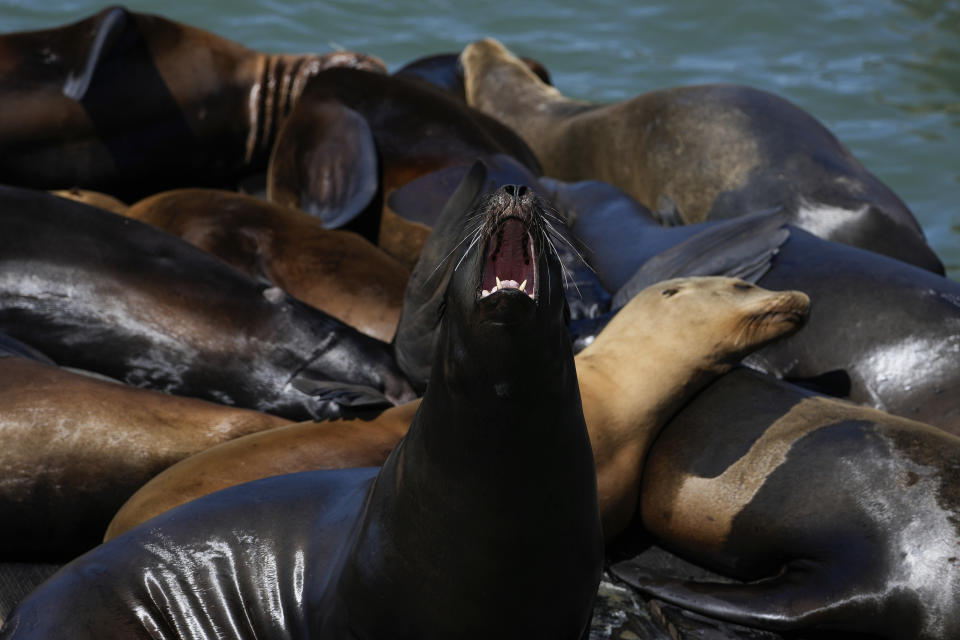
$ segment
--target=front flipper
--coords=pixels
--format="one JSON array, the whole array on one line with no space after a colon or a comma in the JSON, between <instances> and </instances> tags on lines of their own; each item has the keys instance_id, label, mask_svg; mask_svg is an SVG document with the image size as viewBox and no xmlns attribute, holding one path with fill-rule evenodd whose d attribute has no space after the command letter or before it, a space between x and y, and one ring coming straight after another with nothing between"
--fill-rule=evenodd
<instances>
[{"instance_id":1,"label":"front flipper","mask_svg":"<svg viewBox=\"0 0 960 640\"><path fill-rule=\"evenodd\" d=\"M298 102L282 126L270 158L267 180L267 199L282 205L300 209L320 219L326 228L340 228L355 219L373 203L380 188L379 165L373 133L363 116L334 99L309 97L306 93Z\"/></svg>"},{"instance_id":2,"label":"front flipper","mask_svg":"<svg viewBox=\"0 0 960 640\"><path fill-rule=\"evenodd\" d=\"M130 15L127 10L121 7L111 7L103 11L94 18L93 27L90 32L90 41L84 40L83 44L83 50L75 52L74 59L82 62L82 66L69 72L63 87L63 94L67 97L80 102L84 98L98 68L115 43L119 41L124 32L131 24Z\"/></svg>"},{"instance_id":3,"label":"front flipper","mask_svg":"<svg viewBox=\"0 0 960 640\"><path fill-rule=\"evenodd\" d=\"M828 565L805 560L788 563L778 575L749 583L733 582L729 583L674 579L660 575L632 558L611 566L612 573L649 597L660 600L699 614L751 627L784 632L805 629L854 629L867 632L863 618L878 615L877 600L866 597L850 599L852 577L840 571L830 571Z\"/></svg>"},{"instance_id":4,"label":"front flipper","mask_svg":"<svg viewBox=\"0 0 960 640\"><path fill-rule=\"evenodd\" d=\"M697 276L718 276L735 277L754 283L769 270L773 257L789 237L789 231L785 226L787 218L785 213L778 211L768 211L745 217L715 223L695 235L648 260L614 296L612 308L621 308L640 291L657 282L671 278Z\"/></svg>"}]
</instances>

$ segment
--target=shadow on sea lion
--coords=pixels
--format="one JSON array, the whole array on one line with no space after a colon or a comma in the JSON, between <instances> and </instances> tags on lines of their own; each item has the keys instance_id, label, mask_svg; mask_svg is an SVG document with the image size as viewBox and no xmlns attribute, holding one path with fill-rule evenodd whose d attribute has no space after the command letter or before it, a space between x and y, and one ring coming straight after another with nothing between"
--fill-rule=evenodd
<instances>
[{"instance_id":1,"label":"shadow on sea lion","mask_svg":"<svg viewBox=\"0 0 960 640\"><path fill-rule=\"evenodd\" d=\"M545 174L561 180L600 179L617 186L673 224L693 223L739 216L747 212L782 207L793 224L826 239L875 251L944 275L943 264L927 244L922 230L905 204L869 171L817 120L788 101L767 92L738 85L708 85L672 88L646 93L626 101L610 104L589 103L565 98L554 88L543 83L499 42L488 38L468 45L461 54L467 103L511 126L528 143L541 162Z\"/></svg>"},{"instance_id":2,"label":"shadow on sea lion","mask_svg":"<svg viewBox=\"0 0 960 640\"><path fill-rule=\"evenodd\" d=\"M81 187L105 192L131 201L154 192L180 186L231 185L247 173L264 170L277 131L308 79L319 71L335 65L385 71L382 62L372 56L347 52L295 55L261 53L197 28L155 16L112 6L82 21L51 29L0 35L0 89L5 97L0 107L0 139L3 149L0 166L5 182L46 189Z\"/></svg>"},{"instance_id":3,"label":"shadow on sea lion","mask_svg":"<svg viewBox=\"0 0 960 640\"><path fill-rule=\"evenodd\" d=\"M348 231L324 229L316 217L246 195L211 189L181 189L154 195L132 205L125 215L161 228L216 256L250 277L266 280L300 300L331 315L365 334L386 342L391 341L396 331L409 272L402 264L357 234Z\"/></svg>"},{"instance_id":4,"label":"shadow on sea lion","mask_svg":"<svg viewBox=\"0 0 960 640\"><path fill-rule=\"evenodd\" d=\"M833 395L940 427L960 435L960 395L952 391L960 387L960 283L879 254L820 239L785 222L790 218L777 211L738 219L669 228L660 227L647 211L618 189L598 182L566 184L544 179L540 182L553 190L554 203L572 221L571 232L588 248L587 255L602 282L615 292L612 305L614 310L652 282L673 276L722 274L748 277L767 289L801 289L814 301L804 329L749 356L745 362L754 367ZM571 326L577 344L587 343L610 315Z\"/></svg>"},{"instance_id":5,"label":"shadow on sea lion","mask_svg":"<svg viewBox=\"0 0 960 640\"><path fill-rule=\"evenodd\" d=\"M292 298L279 289L260 284L182 240L147 224L41 192L2 186L0 190L0 292L0 329L44 351L59 364L99 372L134 385L203 398L296 419L338 416L342 411L406 401L415 396L397 367L389 345L363 335L326 314Z\"/></svg>"},{"instance_id":6,"label":"shadow on sea lion","mask_svg":"<svg viewBox=\"0 0 960 640\"><path fill-rule=\"evenodd\" d=\"M191 454L236 437L288 424L284 419L261 413L132 387L61 369L31 349L7 349L10 338L0 333L0 478L0 518L5 523L0 532L0 562L34 560L67 560L97 545L109 520L134 491L166 467Z\"/></svg>"},{"instance_id":7,"label":"shadow on sea lion","mask_svg":"<svg viewBox=\"0 0 960 640\"><path fill-rule=\"evenodd\" d=\"M446 92L416 79L388 76L350 69L329 69L313 77L282 128L270 160L267 189L269 199L283 205L299 208L320 218L328 229L342 227L357 231L412 268L431 223L429 219L404 220L385 205L394 190L423 175L447 167L461 165L466 169L478 157L486 158L493 169L522 177L514 182L522 183L528 174L540 175L539 163L518 135L496 120L470 107ZM511 183L506 176L499 184Z\"/></svg>"},{"instance_id":8,"label":"shadow on sea lion","mask_svg":"<svg viewBox=\"0 0 960 640\"><path fill-rule=\"evenodd\" d=\"M494 192L483 207L489 234L502 235L511 266L502 274L532 283L527 293L512 287L484 297L479 292L491 286L492 235L467 254L448 286L434 377L407 434L382 467L289 474L222 491L174 510L74 560L20 603L0 632L2 638L166 637L218 633L263 637L491 638L507 633L526 638L586 638L602 566L603 551L593 458L580 404L575 368L566 324L559 266L535 226L543 211L530 190ZM522 243L528 243L530 265L513 258Z\"/></svg>"},{"instance_id":9,"label":"shadow on sea lion","mask_svg":"<svg viewBox=\"0 0 960 640\"><path fill-rule=\"evenodd\" d=\"M664 428L651 449L643 474L641 514L643 523L661 545L687 559L745 583L687 581L665 575L636 560L614 564L614 572L648 595L712 617L787 633L838 631L869 638L947 640L960 634L960 500L957 492L960 464L960 439L937 428L821 396L743 368L721 377L686 405Z\"/></svg>"}]
</instances>

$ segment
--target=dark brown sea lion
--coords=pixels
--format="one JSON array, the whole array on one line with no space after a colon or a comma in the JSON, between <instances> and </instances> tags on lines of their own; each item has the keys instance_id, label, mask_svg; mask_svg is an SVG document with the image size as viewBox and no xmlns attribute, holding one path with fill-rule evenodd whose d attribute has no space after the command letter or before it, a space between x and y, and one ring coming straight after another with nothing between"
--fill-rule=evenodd
<instances>
[{"instance_id":1,"label":"dark brown sea lion","mask_svg":"<svg viewBox=\"0 0 960 640\"><path fill-rule=\"evenodd\" d=\"M99 544L103 529L120 506L138 488L163 469L189 455L233 438L288 424L286 420L270 415L108 382L26 358L0 355L0 517L5 524L0 530L0 561L67 560Z\"/></svg>"},{"instance_id":2,"label":"dark brown sea lion","mask_svg":"<svg viewBox=\"0 0 960 640\"><path fill-rule=\"evenodd\" d=\"M183 186L231 185L246 173L264 170L276 133L309 78L326 67L346 66L385 71L382 62L369 55L345 52L311 55L263 54L205 31L152 15L111 7L79 22L52 29L0 35L0 92L5 96L0 106L0 167L5 183L49 189L78 187L102 191L130 201L161 190Z\"/></svg>"},{"instance_id":3,"label":"dark brown sea lion","mask_svg":"<svg viewBox=\"0 0 960 640\"><path fill-rule=\"evenodd\" d=\"M778 212L670 228L661 227L620 191L599 183L561 186L552 182L556 206L575 219L570 229L589 249L586 256L595 266L602 281L616 291L611 305L615 309L652 282L664 278L715 273L753 271L758 285L771 289L794 289L806 292L814 302L808 321L802 330L747 357L750 366L831 394L949 430L960 436L960 394L952 392L960 383L960 283L876 253L825 240L785 223L787 218ZM570 325L580 342L586 342L603 327L603 319Z\"/></svg>"},{"instance_id":4,"label":"dark brown sea lion","mask_svg":"<svg viewBox=\"0 0 960 640\"><path fill-rule=\"evenodd\" d=\"M586 636L604 558L593 459L580 405L574 362L566 327L559 266L537 228L544 212L531 192L518 189L493 193L483 206L487 239L465 255L449 286L435 377L406 436L382 467L289 474L227 489L174 510L74 560L19 604L0 632L1 638L159 638L222 634L234 636L326 638L488 638L502 636L577 640ZM526 292L511 286L485 297L480 292L494 285L492 273L529 282Z\"/></svg>"},{"instance_id":5,"label":"dark brown sea lion","mask_svg":"<svg viewBox=\"0 0 960 640\"><path fill-rule=\"evenodd\" d=\"M302 209L321 218L328 228L344 227L355 230L412 266L417 256L404 253L403 220L384 220L383 205L394 190L425 174L451 166L469 167L477 157L506 156L521 169L539 176L539 163L524 142L512 131L498 121L464 104L449 93L416 79L386 76L353 69L328 69L312 78L279 134L268 172L268 197L277 203ZM415 222L429 227L431 222L420 219ZM384 230L384 224L401 228Z\"/></svg>"},{"instance_id":6,"label":"dark brown sea lion","mask_svg":"<svg viewBox=\"0 0 960 640\"><path fill-rule=\"evenodd\" d=\"M336 416L345 408L407 401L415 395L396 366L390 345L373 339L274 288L255 281L186 242L150 225L42 192L0 186L0 330L40 349L60 365L91 370L139 386L202 398L297 419Z\"/></svg>"},{"instance_id":7,"label":"dark brown sea lion","mask_svg":"<svg viewBox=\"0 0 960 640\"><path fill-rule=\"evenodd\" d=\"M597 467L599 504L605 538L612 539L623 530L635 511L644 456L659 428L697 390L749 352L797 328L805 315L808 300L799 292L772 292L729 278L691 278L663 282L639 294L575 360L584 413ZM107 540L177 505L235 484L292 471L380 464L408 427L415 402L388 410L373 420L298 424L233 440L198 453L171 467L145 485L118 511L107 532Z\"/></svg>"},{"instance_id":8,"label":"dark brown sea lion","mask_svg":"<svg viewBox=\"0 0 960 640\"><path fill-rule=\"evenodd\" d=\"M902 201L864 167L821 123L799 108L778 96L745 86L711 85L672 88L646 93L626 101L610 104L587 103L566 98L543 82L496 40L486 39L468 45L461 54L467 103L493 116L516 130L537 154L546 175L563 180L599 179L618 186L662 217L681 224L732 217L781 206L790 215L792 223L823 238L875 251L941 274L945 268L927 244L921 228Z\"/></svg>"},{"instance_id":9,"label":"dark brown sea lion","mask_svg":"<svg viewBox=\"0 0 960 640\"><path fill-rule=\"evenodd\" d=\"M685 581L654 574L631 562L615 565L615 572L651 596L703 614L748 625L792 633L837 631L865 638L944 640L960 635L960 496L960 439L931 426L810 393L746 369L720 378L678 413L655 441L644 470L641 513L644 525L663 546L718 573L744 581L729 584Z\"/></svg>"},{"instance_id":10,"label":"dark brown sea lion","mask_svg":"<svg viewBox=\"0 0 960 640\"><path fill-rule=\"evenodd\" d=\"M132 205L125 215L158 227L176 235L223 260L251 277L264 279L302 301L327 313L368 335L387 342L392 341L399 318L409 272L404 266L357 234L348 231L324 229L315 217L246 195L210 189L182 189L154 195Z\"/></svg>"}]
</instances>

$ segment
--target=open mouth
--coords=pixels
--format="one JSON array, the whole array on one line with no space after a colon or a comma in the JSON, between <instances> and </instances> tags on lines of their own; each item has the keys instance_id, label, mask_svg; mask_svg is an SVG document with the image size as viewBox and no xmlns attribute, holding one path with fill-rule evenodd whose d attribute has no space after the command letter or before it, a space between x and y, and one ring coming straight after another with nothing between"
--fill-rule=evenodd
<instances>
[{"instance_id":1,"label":"open mouth","mask_svg":"<svg viewBox=\"0 0 960 640\"><path fill-rule=\"evenodd\" d=\"M518 217L507 217L497 228L488 240L485 258L482 281L478 298L483 298L503 292L522 292L535 300L537 290L536 267L536 258L534 244L526 225Z\"/></svg>"}]
</instances>

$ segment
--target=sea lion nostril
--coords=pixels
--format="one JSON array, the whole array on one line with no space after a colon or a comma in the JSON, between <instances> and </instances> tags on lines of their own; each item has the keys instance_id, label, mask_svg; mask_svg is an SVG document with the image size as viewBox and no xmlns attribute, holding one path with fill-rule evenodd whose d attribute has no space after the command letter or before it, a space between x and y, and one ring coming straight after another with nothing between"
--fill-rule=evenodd
<instances>
[{"instance_id":1,"label":"sea lion nostril","mask_svg":"<svg viewBox=\"0 0 960 640\"><path fill-rule=\"evenodd\" d=\"M515 186L513 185L506 185L502 188L508 195L513 196L515 195Z\"/></svg>"},{"instance_id":2,"label":"sea lion nostril","mask_svg":"<svg viewBox=\"0 0 960 640\"><path fill-rule=\"evenodd\" d=\"M523 198L529 191L528 187L524 185L519 185L516 190L516 196L519 198Z\"/></svg>"}]
</instances>

